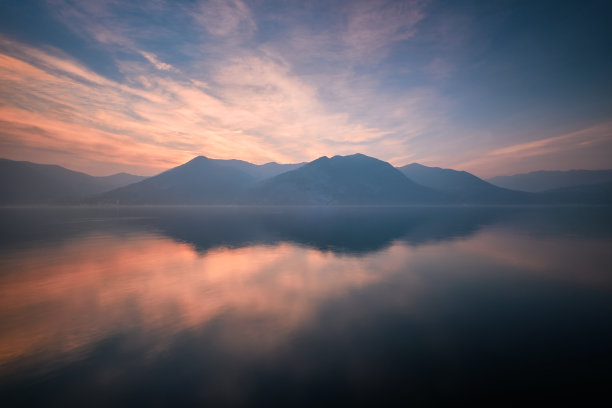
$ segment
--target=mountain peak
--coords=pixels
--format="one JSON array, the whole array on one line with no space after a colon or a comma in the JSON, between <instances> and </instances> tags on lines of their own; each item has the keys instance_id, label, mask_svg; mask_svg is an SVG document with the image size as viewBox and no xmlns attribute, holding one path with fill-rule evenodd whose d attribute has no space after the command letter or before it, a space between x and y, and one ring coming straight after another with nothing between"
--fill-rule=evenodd
<instances>
[{"instance_id":1,"label":"mountain peak","mask_svg":"<svg viewBox=\"0 0 612 408\"><path fill-rule=\"evenodd\" d=\"M368 159L379 160L372 157L365 155L361 153L354 153L356 154L346 155L336 155L331 158L333 159Z\"/></svg>"},{"instance_id":2,"label":"mountain peak","mask_svg":"<svg viewBox=\"0 0 612 408\"><path fill-rule=\"evenodd\" d=\"M210 160L208 157L202 155L198 155L200 156L197 156L185 163L186 164L191 163L195 163Z\"/></svg>"},{"instance_id":3,"label":"mountain peak","mask_svg":"<svg viewBox=\"0 0 612 408\"><path fill-rule=\"evenodd\" d=\"M417 185L388 163L362 154L354 154L346 156L335 155L331 158L323 156L295 170L284 173L265 181L256 188L254 196L255 201L288 204L392 204L420 202L435 198L433 192L427 188Z\"/></svg>"},{"instance_id":4,"label":"mountain peak","mask_svg":"<svg viewBox=\"0 0 612 408\"><path fill-rule=\"evenodd\" d=\"M312 164L325 162L331 159L327 156L322 156L318 158L307 164Z\"/></svg>"},{"instance_id":5,"label":"mountain peak","mask_svg":"<svg viewBox=\"0 0 612 408\"><path fill-rule=\"evenodd\" d=\"M408 164L399 168L425 168L429 167L416 162L415 162Z\"/></svg>"}]
</instances>

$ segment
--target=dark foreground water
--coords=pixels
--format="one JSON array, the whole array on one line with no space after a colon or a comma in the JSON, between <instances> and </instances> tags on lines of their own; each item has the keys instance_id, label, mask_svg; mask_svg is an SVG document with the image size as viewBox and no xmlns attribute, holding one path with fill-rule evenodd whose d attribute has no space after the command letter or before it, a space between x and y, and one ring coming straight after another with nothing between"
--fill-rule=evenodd
<instances>
[{"instance_id":1,"label":"dark foreground water","mask_svg":"<svg viewBox=\"0 0 612 408\"><path fill-rule=\"evenodd\" d=\"M574 208L301 208L183 208L31 209L0 209L0 400L2 406L303 406L450 406L461 401L478 402L493 406L521 406L533 403L584 402L602 396L609 404L612 373L612 217L610 209Z\"/></svg>"}]
</instances>

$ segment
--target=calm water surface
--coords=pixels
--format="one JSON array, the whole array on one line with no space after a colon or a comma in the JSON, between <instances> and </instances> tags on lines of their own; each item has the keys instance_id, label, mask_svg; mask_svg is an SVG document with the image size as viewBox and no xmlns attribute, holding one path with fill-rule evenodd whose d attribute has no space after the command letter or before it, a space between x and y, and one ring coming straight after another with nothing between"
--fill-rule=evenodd
<instances>
[{"instance_id":1,"label":"calm water surface","mask_svg":"<svg viewBox=\"0 0 612 408\"><path fill-rule=\"evenodd\" d=\"M378 406L393 403L416 406L447 406L460 401L482 402L492 406L577 401L598 396L607 398L612 376L612 216L609 208L252 208L179 207L173 208L101 208L0 209L0 393L3 406L329 406L348 405Z\"/></svg>"}]
</instances>

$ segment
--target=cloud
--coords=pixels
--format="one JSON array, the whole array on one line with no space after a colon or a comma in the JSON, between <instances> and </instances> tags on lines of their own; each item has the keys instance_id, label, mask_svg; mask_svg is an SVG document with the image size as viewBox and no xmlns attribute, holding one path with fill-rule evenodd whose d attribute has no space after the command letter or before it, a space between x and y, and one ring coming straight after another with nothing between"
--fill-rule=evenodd
<instances>
[{"instance_id":1,"label":"cloud","mask_svg":"<svg viewBox=\"0 0 612 408\"><path fill-rule=\"evenodd\" d=\"M84 171L103 172L133 169L150 174L185 161L197 154L221 158L238 158L259 163L268 161L293 162L311 160L322 155L365 153L399 165L417 161L436 166L457 167L488 174L501 166L530 166L551 157L583 168L571 154L581 157L591 151L598 167L609 165L607 142L593 132L585 136L546 140L529 122L520 126L530 131L516 136L498 118L462 116L468 109L461 94L474 80L457 87L451 80L468 72L458 50L472 47L473 35L468 35L471 19L453 9L441 10L424 1L363 0L340 2L259 3L236 0L127 2L47 0L49 13L78 37L79 48L64 44L62 50L45 45L30 45L0 36L0 118L5 124L1 135L3 155L25 160L39 156ZM82 47L101 56L81 55ZM512 139L523 142L508 146ZM102 145L106 151L95 154Z\"/></svg>"},{"instance_id":2,"label":"cloud","mask_svg":"<svg viewBox=\"0 0 612 408\"><path fill-rule=\"evenodd\" d=\"M304 23L289 27L286 20L279 22L279 33L287 33L286 42L275 36L264 42L254 43L251 37L257 29L254 15L244 2L209 1L172 9L162 1L154 11L114 2L74 4L56 0L58 18L112 57L123 78L109 79L61 50L48 47L34 47L4 38L0 40L0 78L5 85L0 95L0 119L7 124L1 136L5 151L20 160L47 155L47 160L90 172L108 172L102 162L114 163L116 170L136 169L141 173L151 174L181 163L198 154L219 158L238 158L258 163L308 161L323 155L365 153L402 165L407 157L422 157L419 141L444 128L445 103L435 90L426 88L386 89L381 85L381 72L357 71L354 66L368 60L377 61L384 57L394 43L411 38L422 15L423 2L354 2L339 6L347 18L339 25L314 34ZM136 11L153 13L156 17L184 23L171 39L175 41L174 60L167 48L157 49L151 41L169 38L168 29L163 27L157 32L131 25L123 17ZM302 61L316 61L319 55L326 56L315 73L304 72ZM301 32L309 34L301 38L294 35Z\"/></svg>"},{"instance_id":3,"label":"cloud","mask_svg":"<svg viewBox=\"0 0 612 408\"><path fill-rule=\"evenodd\" d=\"M140 54L152 64L156 69L164 71L170 71L175 69L172 65L163 62L158 59L155 55L155 54L143 51L140 51Z\"/></svg>"},{"instance_id":4,"label":"cloud","mask_svg":"<svg viewBox=\"0 0 612 408\"><path fill-rule=\"evenodd\" d=\"M240 0L210 0L200 2L199 8L192 12L192 17L206 29L211 35L223 37L233 35L239 35L251 36L256 30L256 24L247 5Z\"/></svg>"},{"instance_id":5,"label":"cloud","mask_svg":"<svg viewBox=\"0 0 612 408\"><path fill-rule=\"evenodd\" d=\"M582 145L588 145L609 140L612 136L612 122L600 125L594 126L574 132L525 143L517 144L492 151L489 156L504 156L508 157L517 156L523 157L528 156L536 156L564 150L573 149L577 146Z\"/></svg>"},{"instance_id":6,"label":"cloud","mask_svg":"<svg viewBox=\"0 0 612 408\"><path fill-rule=\"evenodd\" d=\"M579 130L533 141L520 143L495 149L482 153L479 157L459 163L460 168L470 169L487 176L497 175L498 168L504 168L506 173L521 173L530 171L547 169L556 170L564 170L584 168L604 168L607 164L612 153L612 122L606 122L587 127Z\"/></svg>"},{"instance_id":7,"label":"cloud","mask_svg":"<svg viewBox=\"0 0 612 408\"><path fill-rule=\"evenodd\" d=\"M331 67L335 69L342 68L349 69L357 65L375 65L386 58L394 45L412 38L416 32L416 26L424 17L425 1L416 1L362 0L361 1L316 3L317 7L310 3L298 12L288 12L283 9L278 15L268 16L285 33L269 40L270 47L282 53L288 60L309 64L322 64L323 69ZM305 24L304 21L318 21L322 23Z\"/></svg>"},{"instance_id":8,"label":"cloud","mask_svg":"<svg viewBox=\"0 0 612 408\"><path fill-rule=\"evenodd\" d=\"M261 163L269 161L288 162L311 160L323 154L347 154L359 151L387 158L403 144L410 132L421 127L417 106L424 98L415 93L386 100L384 95L366 101L376 83L370 78L356 78L349 72L343 81L336 83L335 94L340 100L338 105L321 97L322 88L338 77L309 78L296 74L294 64L273 49L251 49L239 47L213 61L205 61L206 82L200 79L197 59L181 70L175 66L159 60L156 54L140 49L128 41L116 40L138 55L144 57L151 65L142 64L132 59L115 59L125 79L120 82L102 76L60 50L34 47L3 38L0 59L0 78L5 85L1 101L0 119L9 124L2 135L3 144L22 144L20 151L72 151L74 155L94 161L107 160L126 166L150 166L149 172L156 172L185 161L197 154L221 158L239 158ZM234 4L241 17L246 11ZM405 121L411 118L413 122L407 127ZM373 101L379 106L371 108Z\"/></svg>"},{"instance_id":9,"label":"cloud","mask_svg":"<svg viewBox=\"0 0 612 408\"><path fill-rule=\"evenodd\" d=\"M358 59L371 58L376 55L385 55L389 46L396 42L406 40L413 36L415 32L415 25L424 17L423 8L425 1L401 1L367 0L352 3L348 13L346 28L342 34L342 39L348 48L348 55Z\"/></svg>"}]
</instances>

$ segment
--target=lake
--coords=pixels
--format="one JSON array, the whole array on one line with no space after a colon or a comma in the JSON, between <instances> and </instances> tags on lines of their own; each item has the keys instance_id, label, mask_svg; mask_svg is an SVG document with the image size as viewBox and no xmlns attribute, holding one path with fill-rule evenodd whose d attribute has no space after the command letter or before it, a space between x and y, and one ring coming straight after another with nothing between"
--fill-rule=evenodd
<instances>
[{"instance_id":1,"label":"lake","mask_svg":"<svg viewBox=\"0 0 612 408\"><path fill-rule=\"evenodd\" d=\"M609 208L435 207L326 207L113 207L105 208L0 208L0 392L3 406L290 406L445 406L466 401L498 406L575 401L602 396L608 399L612 368L612 213Z\"/></svg>"}]
</instances>

